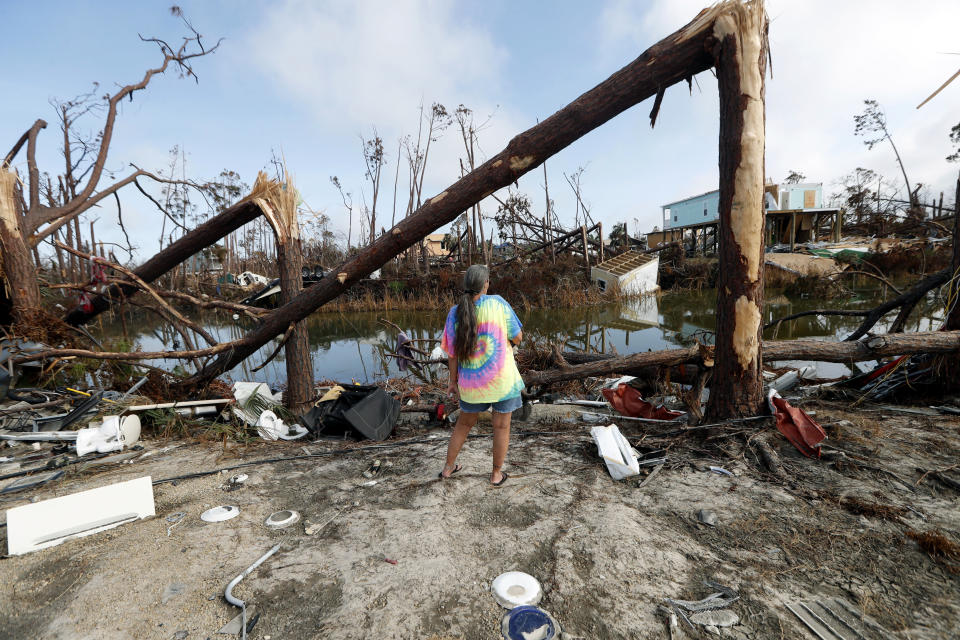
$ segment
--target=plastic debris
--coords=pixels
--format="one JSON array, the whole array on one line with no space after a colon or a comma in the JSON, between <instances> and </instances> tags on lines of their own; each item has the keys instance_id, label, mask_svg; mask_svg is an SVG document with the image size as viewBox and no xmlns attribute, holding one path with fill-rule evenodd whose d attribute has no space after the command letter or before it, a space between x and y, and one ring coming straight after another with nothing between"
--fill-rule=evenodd
<instances>
[{"instance_id":1,"label":"plastic debris","mask_svg":"<svg viewBox=\"0 0 960 640\"><path fill-rule=\"evenodd\" d=\"M696 624L703 626L725 627L734 626L740 622L740 618L738 614L728 609L719 609L717 610L711 610L695 613L689 616L691 621Z\"/></svg>"},{"instance_id":2,"label":"plastic debris","mask_svg":"<svg viewBox=\"0 0 960 640\"><path fill-rule=\"evenodd\" d=\"M257 427L258 433L264 440L275 441L279 439L286 440L295 440L304 437L309 433L306 428L298 424L288 425L271 410L265 410L260 415L257 422Z\"/></svg>"},{"instance_id":3,"label":"plastic debris","mask_svg":"<svg viewBox=\"0 0 960 640\"><path fill-rule=\"evenodd\" d=\"M639 391L627 384L620 384L614 389L602 389L601 393L616 411L626 416L662 420L671 420L685 415L685 413L668 409L662 406L655 406L651 403L643 399Z\"/></svg>"},{"instance_id":4,"label":"plastic debris","mask_svg":"<svg viewBox=\"0 0 960 640\"><path fill-rule=\"evenodd\" d=\"M368 478L372 478L378 474L381 468L381 461L377 458L370 466L367 470L362 473L363 477Z\"/></svg>"},{"instance_id":5,"label":"plastic debris","mask_svg":"<svg viewBox=\"0 0 960 640\"><path fill-rule=\"evenodd\" d=\"M274 394L265 383L245 382L239 381L234 383L232 390L237 403L233 410L237 417L250 426L258 426L262 406L275 406L281 404L282 394Z\"/></svg>"},{"instance_id":6,"label":"plastic debris","mask_svg":"<svg viewBox=\"0 0 960 640\"><path fill-rule=\"evenodd\" d=\"M534 605L539 602L543 594L539 582L532 576L522 572L512 571L501 574L494 579L491 586L491 590L496 601L505 608L510 609L523 605Z\"/></svg>"},{"instance_id":7,"label":"plastic debris","mask_svg":"<svg viewBox=\"0 0 960 640\"><path fill-rule=\"evenodd\" d=\"M707 580L702 583L708 587L718 591L698 601L692 601L666 598L665 602L693 629L693 623L686 612L697 613L707 611L723 609L739 599L739 594L731 588L715 582Z\"/></svg>"},{"instance_id":8,"label":"plastic debris","mask_svg":"<svg viewBox=\"0 0 960 640\"><path fill-rule=\"evenodd\" d=\"M775 416L776 426L779 432L804 455L813 458L819 458L821 453L820 444L827 436L821 425L815 421L806 413L800 409L793 407L772 388L768 393L768 403L771 411Z\"/></svg>"},{"instance_id":9,"label":"plastic debris","mask_svg":"<svg viewBox=\"0 0 960 640\"><path fill-rule=\"evenodd\" d=\"M8 554L17 555L57 545L67 540L94 534L135 520L155 516L152 479L150 475L132 480L12 508L7 511L7 532Z\"/></svg>"},{"instance_id":10,"label":"plastic debris","mask_svg":"<svg viewBox=\"0 0 960 640\"><path fill-rule=\"evenodd\" d=\"M728 470L722 467L710 466L709 469L712 472L719 474L726 475L732 477L735 475Z\"/></svg>"},{"instance_id":11,"label":"plastic debris","mask_svg":"<svg viewBox=\"0 0 960 640\"><path fill-rule=\"evenodd\" d=\"M170 525L167 529L167 535L169 538L172 529L183 521L187 515L186 512L177 512L167 516L165 519Z\"/></svg>"},{"instance_id":12,"label":"plastic debris","mask_svg":"<svg viewBox=\"0 0 960 640\"><path fill-rule=\"evenodd\" d=\"M505 614L501 622L501 632L504 640L552 640L559 637L561 632L559 624L549 613L535 606L524 605L515 608Z\"/></svg>"},{"instance_id":13,"label":"plastic debris","mask_svg":"<svg viewBox=\"0 0 960 640\"><path fill-rule=\"evenodd\" d=\"M243 623L244 613L239 613L226 624L218 630L217 634L230 635L235 636L241 634L241 626ZM251 621L258 617L255 605L251 605L246 612L250 617ZM216 598L218 594L216 594L210 598L212 600ZM249 631L249 624L248 622L248 633Z\"/></svg>"},{"instance_id":14,"label":"plastic debris","mask_svg":"<svg viewBox=\"0 0 960 640\"><path fill-rule=\"evenodd\" d=\"M245 601L239 599L233 596L232 591L240 582L264 562L278 551L282 543L278 543L229 583L226 588L224 594L225 599L231 604L241 608L241 632L242 640L246 640L247 628L247 614Z\"/></svg>"},{"instance_id":15,"label":"plastic debris","mask_svg":"<svg viewBox=\"0 0 960 640\"><path fill-rule=\"evenodd\" d=\"M212 508L205 511L200 515L202 521L209 522L220 522L231 519L237 516L240 511L238 506L228 505L224 505Z\"/></svg>"},{"instance_id":16,"label":"plastic debris","mask_svg":"<svg viewBox=\"0 0 960 640\"><path fill-rule=\"evenodd\" d=\"M129 446L139 440L141 429L140 419L134 415L122 416L111 415L105 417L100 425L93 427L78 430L76 439L77 455L81 456L94 452L104 453L122 450L125 446Z\"/></svg>"},{"instance_id":17,"label":"plastic debris","mask_svg":"<svg viewBox=\"0 0 960 640\"><path fill-rule=\"evenodd\" d=\"M288 527L300 521L301 517L297 511L291 510L282 510L272 514L266 519L265 524L268 528L276 529L280 529Z\"/></svg>"},{"instance_id":18,"label":"plastic debris","mask_svg":"<svg viewBox=\"0 0 960 640\"><path fill-rule=\"evenodd\" d=\"M710 510L702 509L697 512L696 516L698 521L704 524L711 526L716 526L717 522L717 518L716 513Z\"/></svg>"},{"instance_id":19,"label":"plastic debris","mask_svg":"<svg viewBox=\"0 0 960 640\"><path fill-rule=\"evenodd\" d=\"M639 465L636 454L626 439L620 432L617 426L612 424L604 427L592 427L591 435L598 448L599 454L603 459L613 479L618 480L639 474Z\"/></svg>"},{"instance_id":20,"label":"plastic debris","mask_svg":"<svg viewBox=\"0 0 960 640\"><path fill-rule=\"evenodd\" d=\"M774 390L780 393L784 393L797 385L800 380L812 377L815 373L816 369L812 366L806 366L797 370L789 371L780 376L769 384L769 388Z\"/></svg>"}]
</instances>

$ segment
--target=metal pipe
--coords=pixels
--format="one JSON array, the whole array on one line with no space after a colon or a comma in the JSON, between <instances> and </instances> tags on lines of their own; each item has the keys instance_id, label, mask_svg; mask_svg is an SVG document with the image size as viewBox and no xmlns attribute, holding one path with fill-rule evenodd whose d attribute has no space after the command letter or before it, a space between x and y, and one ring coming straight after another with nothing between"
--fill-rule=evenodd
<instances>
[{"instance_id":1,"label":"metal pipe","mask_svg":"<svg viewBox=\"0 0 960 640\"><path fill-rule=\"evenodd\" d=\"M228 584L223 595L230 604L241 608L241 630L242 640L246 640L246 615L245 602L233 596L232 591L240 582L259 566L278 551L282 543L277 544L262 556Z\"/></svg>"}]
</instances>

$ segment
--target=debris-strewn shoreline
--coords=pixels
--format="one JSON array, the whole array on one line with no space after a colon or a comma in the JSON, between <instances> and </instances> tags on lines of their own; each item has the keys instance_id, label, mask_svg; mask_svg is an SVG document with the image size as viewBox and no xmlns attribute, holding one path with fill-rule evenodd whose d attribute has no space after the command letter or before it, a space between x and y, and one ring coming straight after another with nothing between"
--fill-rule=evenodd
<instances>
[{"instance_id":1,"label":"debris-strewn shoreline","mask_svg":"<svg viewBox=\"0 0 960 640\"><path fill-rule=\"evenodd\" d=\"M528 424L517 421L508 463L512 481L499 490L488 487L489 427L481 424L463 452L464 471L451 480L437 480L447 429L425 429L408 413L394 437L382 444L251 442L247 444L148 439L132 462L73 468L66 481L21 496L3 496L4 508L148 475L155 481L250 463L240 470L249 476L239 489L228 481L236 470L156 484L156 516L39 552L0 560L0 625L6 638L137 638L210 637L239 611L222 600L224 586L274 544L281 550L236 589L261 617L251 637L316 638L398 637L496 639L502 611L489 592L490 580L507 569L534 575L545 588L543 606L571 633L590 638L666 637L665 598L697 600L706 595L703 579L734 587L742 598L730 606L740 622L720 631L728 638L808 637L786 605L826 598L843 598L898 638L948 638L960 615L956 557L929 555L913 538L960 528L955 491L925 472L949 467L960 453L960 418L847 408L823 401L803 404L829 431L822 460L804 459L784 439L770 439L786 473L782 480L765 470L752 439L755 427L721 427L704 438L656 436L662 427L620 420L622 432L639 448L665 448L669 460L647 481L647 474L617 482L608 476L575 406L537 408ZM240 516L220 523L203 523L199 513L219 504L237 504ZM263 524L272 512L291 509L303 515L299 524L273 532ZM701 525L695 515L703 508L716 513L716 526ZM375 459L382 461L374 482L363 475ZM171 529L167 516L181 512L187 515Z\"/></svg>"}]
</instances>

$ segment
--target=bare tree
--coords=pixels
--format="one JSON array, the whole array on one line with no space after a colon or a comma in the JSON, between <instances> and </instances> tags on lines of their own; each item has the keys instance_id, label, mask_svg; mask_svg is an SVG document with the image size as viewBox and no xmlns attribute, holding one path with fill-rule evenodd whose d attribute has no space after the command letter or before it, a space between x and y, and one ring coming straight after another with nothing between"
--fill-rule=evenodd
<instances>
[{"instance_id":1,"label":"bare tree","mask_svg":"<svg viewBox=\"0 0 960 640\"><path fill-rule=\"evenodd\" d=\"M564 173L564 176L574 193L575 197L575 226L580 226L584 223L592 227L594 223L589 208L583 200L582 185L582 177L585 171L586 167L579 167L578 170L569 175ZM584 220L581 223L581 212Z\"/></svg>"},{"instance_id":2,"label":"bare tree","mask_svg":"<svg viewBox=\"0 0 960 640\"><path fill-rule=\"evenodd\" d=\"M372 203L369 216L370 232L369 241L371 245L376 240L376 210L379 192L381 171L385 163L385 156L383 142L374 127L372 139L366 140L361 139L363 143L363 153L366 170L365 176L370 181L372 190Z\"/></svg>"},{"instance_id":3,"label":"bare tree","mask_svg":"<svg viewBox=\"0 0 960 640\"><path fill-rule=\"evenodd\" d=\"M451 117L445 107L439 103L434 103L431 107L429 115L425 115L421 104L417 139L414 145L408 135L403 141L408 167L408 181L409 187L408 202L405 217L409 216L422 205L422 190L431 143L437 140L442 133L451 123ZM429 260L425 252L422 239L417 245L425 267L429 271ZM427 126L426 136L424 140L424 121Z\"/></svg>"},{"instance_id":4,"label":"bare tree","mask_svg":"<svg viewBox=\"0 0 960 640\"><path fill-rule=\"evenodd\" d=\"M135 167L131 174L104 188L99 187L112 141L119 105L125 99L132 100L136 92L146 88L154 76L165 73L172 65L182 77L197 78L192 66L193 59L213 53L219 46L219 41L212 47L205 46L202 37L181 14L176 6L171 11L181 19L190 32L176 48L158 38L140 38L158 46L162 57L161 65L147 70L139 82L123 86L113 94L104 95L101 107L106 111L101 133L80 151L81 158L96 152L90 165L78 175L79 161L73 158L75 138L71 138L71 127L80 115L94 110L81 101L75 105L71 102L61 104L58 113L63 127L66 180L61 176L63 198L59 203L49 197L45 205L41 198L42 179L36 156L38 134L48 123L40 118L21 137L0 163L0 244L3 248L2 268L11 292L14 319L22 319L40 305L36 268L31 252L39 243L66 225L73 224L75 234L79 229L77 217L141 177L158 178L152 174ZM27 155L27 177L23 182L9 170L10 164L25 144Z\"/></svg>"},{"instance_id":5,"label":"bare tree","mask_svg":"<svg viewBox=\"0 0 960 640\"><path fill-rule=\"evenodd\" d=\"M349 252L351 248L352 234L352 226L353 204L351 193L344 191L342 185L337 176L331 176L330 179L331 183L336 187L341 196L345 208L348 214L348 225L347 248L347 252Z\"/></svg>"}]
</instances>

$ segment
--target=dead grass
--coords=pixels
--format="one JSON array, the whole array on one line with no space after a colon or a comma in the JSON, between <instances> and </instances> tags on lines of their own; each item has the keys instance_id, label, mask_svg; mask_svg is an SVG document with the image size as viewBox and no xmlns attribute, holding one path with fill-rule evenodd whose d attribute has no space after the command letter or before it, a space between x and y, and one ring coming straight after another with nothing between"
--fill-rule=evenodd
<instances>
[{"instance_id":1,"label":"dead grass","mask_svg":"<svg viewBox=\"0 0 960 640\"><path fill-rule=\"evenodd\" d=\"M837 504L843 507L848 511L855 514L896 522L902 522L902 517L908 514L908 510L903 508L862 499L857 497L839 497L834 494L827 492L821 492L820 495L823 499Z\"/></svg>"},{"instance_id":2,"label":"dead grass","mask_svg":"<svg viewBox=\"0 0 960 640\"><path fill-rule=\"evenodd\" d=\"M953 574L960 574L960 546L947 537L940 530L933 530L922 532L910 529L906 534L909 538L917 542L921 549L925 552L937 563Z\"/></svg>"}]
</instances>

